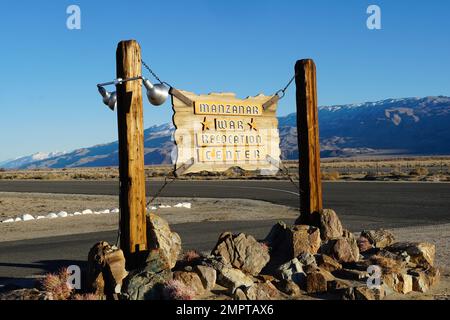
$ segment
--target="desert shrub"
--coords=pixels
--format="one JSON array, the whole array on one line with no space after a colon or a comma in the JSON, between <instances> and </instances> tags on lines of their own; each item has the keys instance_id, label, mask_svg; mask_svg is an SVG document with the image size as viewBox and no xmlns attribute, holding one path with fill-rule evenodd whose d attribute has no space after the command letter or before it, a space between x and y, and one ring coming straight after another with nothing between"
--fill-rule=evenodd
<instances>
[{"instance_id":1,"label":"desert shrub","mask_svg":"<svg viewBox=\"0 0 450 320\"><path fill-rule=\"evenodd\" d=\"M334 171L330 172L322 173L322 179L324 180L328 180L332 181L339 180L340 178L340 173L337 171Z\"/></svg>"},{"instance_id":2,"label":"desert shrub","mask_svg":"<svg viewBox=\"0 0 450 320\"><path fill-rule=\"evenodd\" d=\"M66 268L62 268L59 272L55 274L51 273L47 274L41 281L40 284L42 288L46 293L50 295L53 300L67 300L71 295L73 290L68 282L69 274L68 270Z\"/></svg>"},{"instance_id":3,"label":"desert shrub","mask_svg":"<svg viewBox=\"0 0 450 320\"><path fill-rule=\"evenodd\" d=\"M194 250L189 250L184 253L182 260L183 263L188 264L194 262L199 259L201 258L201 255L198 251Z\"/></svg>"},{"instance_id":4,"label":"desert shrub","mask_svg":"<svg viewBox=\"0 0 450 320\"><path fill-rule=\"evenodd\" d=\"M419 168L413 168L415 169L411 170L409 174L415 176L424 176L429 174L429 170L427 168L421 167L417 167Z\"/></svg>"},{"instance_id":5,"label":"desert shrub","mask_svg":"<svg viewBox=\"0 0 450 320\"><path fill-rule=\"evenodd\" d=\"M168 282L163 285L162 291L162 295L164 299L171 300L191 300L195 297L195 293L193 289L189 287L182 282L178 280L169 280Z\"/></svg>"},{"instance_id":6,"label":"desert shrub","mask_svg":"<svg viewBox=\"0 0 450 320\"><path fill-rule=\"evenodd\" d=\"M71 300L78 300L89 301L93 301L102 300L101 297L95 294L91 293L86 293L88 294L75 294L72 298Z\"/></svg>"}]
</instances>

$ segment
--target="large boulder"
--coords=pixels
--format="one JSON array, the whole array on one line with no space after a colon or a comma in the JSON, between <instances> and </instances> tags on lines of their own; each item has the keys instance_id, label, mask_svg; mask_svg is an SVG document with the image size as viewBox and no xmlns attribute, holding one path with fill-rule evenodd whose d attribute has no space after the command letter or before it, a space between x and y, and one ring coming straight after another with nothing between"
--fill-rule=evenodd
<instances>
[{"instance_id":1,"label":"large boulder","mask_svg":"<svg viewBox=\"0 0 450 320\"><path fill-rule=\"evenodd\" d=\"M296 225L291 228L292 236L292 242L294 258L304 253L316 254L320 248L321 242L320 232L318 228L312 226L302 225Z\"/></svg>"},{"instance_id":2,"label":"large boulder","mask_svg":"<svg viewBox=\"0 0 450 320\"><path fill-rule=\"evenodd\" d=\"M411 275L413 284L413 291L424 293L428 291L431 287L438 283L440 279L440 269L433 267L426 269L414 269L408 270L408 274Z\"/></svg>"},{"instance_id":3,"label":"large boulder","mask_svg":"<svg viewBox=\"0 0 450 320\"><path fill-rule=\"evenodd\" d=\"M270 261L265 271L271 273L279 266L305 253L314 254L319 250L321 241L319 228L305 225L296 225L292 227L288 227L285 223L280 222L273 226L270 232L264 241L271 248Z\"/></svg>"},{"instance_id":4,"label":"large boulder","mask_svg":"<svg viewBox=\"0 0 450 320\"><path fill-rule=\"evenodd\" d=\"M173 275L170 270L166 270L156 273L151 272L143 270L144 271L137 271L131 272L125 280L124 285L122 289L122 295L125 299L132 300L158 300L162 298L162 292L163 284L169 282L167 281L172 280Z\"/></svg>"},{"instance_id":5,"label":"large boulder","mask_svg":"<svg viewBox=\"0 0 450 320\"><path fill-rule=\"evenodd\" d=\"M212 252L213 255L222 257L226 262L230 263L233 267L241 270L248 274L255 275L259 274L270 258L268 250L266 246L256 241L254 237L242 233L235 235L229 232L226 232L220 235L218 242Z\"/></svg>"},{"instance_id":6,"label":"large boulder","mask_svg":"<svg viewBox=\"0 0 450 320\"><path fill-rule=\"evenodd\" d=\"M394 243L395 239L393 233L387 230L381 229L377 229L379 230L366 230L362 231L360 236L363 237L368 240L368 241L373 247L382 249L383 248L388 246Z\"/></svg>"},{"instance_id":7,"label":"large boulder","mask_svg":"<svg viewBox=\"0 0 450 320\"><path fill-rule=\"evenodd\" d=\"M435 251L435 245L430 243L406 242L399 242L391 245L385 248L385 250L393 253L398 254L406 253L410 257L410 261L422 267L434 267Z\"/></svg>"},{"instance_id":8,"label":"large boulder","mask_svg":"<svg viewBox=\"0 0 450 320\"><path fill-rule=\"evenodd\" d=\"M102 241L94 245L90 250L88 256L87 291L95 294L99 296L105 295L110 298L112 298L121 292L122 284L123 280L127 277L128 273L125 268L125 259L122 250L110 245L106 242Z\"/></svg>"},{"instance_id":9,"label":"large boulder","mask_svg":"<svg viewBox=\"0 0 450 320\"><path fill-rule=\"evenodd\" d=\"M280 293L274 285L270 282L265 282L263 283L257 283L252 286L248 287L245 287L242 289L246 296L247 300L275 300L280 298Z\"/></svg>"},{"instance_id":10,"label":"large boulder","mask_svg":"<svg viewBox=\"0 0 450 320\"><path fill-rule=\"evenodd\" d=\"M334 210L328 209L324 209L318 213L319 215L319 223L321 239L325 241L342 237L343 232L343 228L340 220Z\"/></svg>"},{"instance_id":11,"label":"large boulder","mask_svg":"<svg viewBox=\"0 0 450 320\"><path fill-rule=\"evenodd\" d=\"M155 214L151 213L147 215L147 236L149 249L153 256L150 255L148 260L153 259L156 254L166 266L160 267L163 269L172 269L176 263L181 250L181 241L180 237L176 232L172 232L167 221ZM159 251L158 254L155 250Z\"/></svg>"},{"instance_id":12,"label":"large boulder","mask_svg":"<svg viewBox=\"0 0 450 320\"><path fill-rule=\"evenodd\" d=\"M337 238L339 239L330 240L322 245L320 249L321 253L332 257L340 263L350 263L355 262L359 260L359 249L355 238Z\"/></svg>"},{"instance_id":13,"label":"large boulder","mask_svg":"<svg viewBox=\"0 0 450 320\"><path fill-rule=\"evenodd\" d=\"M391 273L382 275L382 280L385 285L389 288L398 293L405 294L409 293L409 292L413 291L413 280L412 276L406 273L399 272L401 273Z\"/></svg>"},{"instance_id":14,"label":"large boulder","mask_svg":"<svg viewBox=\"0 0 450 320\"><path fill-rule=\"evenodd\" d=\"M178 271L177 271L173 273L173 280L177 280L183 283L194 291L196 295L201 295L205 293L205 289L203 284L198 274L194 272Z\"/></svg>"},{"instance_id":15,"label":"large boulder","mask_svg":"<svg viewBox=\"0 0 450 320\"><path fill-rule=\"evenodd\" d=\"M328 286L328 282L335 280L335 279L328 271L320 269L317 270L308 274L306 280L306 289L307 293L323 293L327 292Z\"/></svg>"},{"instance_id":16,"label":"large boulder","mask_svg":"<svg viewBox=\"0 0 450 320\"><path fill-rule=\"evenodd\" d=\"M243 273L241 270L233 268L228 268L224 267L218 272L217 279L217 283L222 286L228 289L229 293L234 293L237 288L244 287L251 287L254 283L253 279Z\"/></svg>"},{"instance_id":17,"label":"large boulder","mask_svg":"<svg viewBox=\"0 0 450 320\"><path fill-rule=\"evenodd\" d=\"M203 286L205 290L212 290L214 287L216 283L217 277L217 273L215 269L211 267L200 265L196 265L194 268L194 272L196 272L202 282Z\"/></svg>"},{"instance_id":18,"label":"large boulder","mask_svg":"<svg viewBox=\"0 0 450 320\"><path fill-rule=\"evenodd\" d=\"M342 269L342 265L330 256L323 254L318 254L316 257L316 262L319 267L326 270L330 272L332 272L336 270Z\"/></svg>"},{"instance_id":19,"label":"large boulder","mask_svg":"<svg viewBox=\"0 0 450 320\"><path fill-rule=\"evenodd\" d=\"M306 277L306 275L303 270L302 265L298 260L299 259L295 258L294 259L285 263L277 268L276 273L277 277L281 279L288 280L293 280L296 284L300 285L304 285Z\"/></svg>"},{"instance_id":20,"label":"large boulder","mask_svg":"<svg viewBox=\"0 0 450 320\"><path fill-rule=\"evenodd\" d=\"M274 283L278 290L290 296L298 296L301 294L301 290L300 288L294 281L290 280L281 280L279 281Z\"/></svg>"}]
</instances>

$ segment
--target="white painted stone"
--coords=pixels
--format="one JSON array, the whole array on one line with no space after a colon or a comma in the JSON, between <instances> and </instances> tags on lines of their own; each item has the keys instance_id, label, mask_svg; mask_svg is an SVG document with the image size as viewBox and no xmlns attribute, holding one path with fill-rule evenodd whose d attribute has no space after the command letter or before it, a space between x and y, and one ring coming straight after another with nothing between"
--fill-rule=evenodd
<instances>
[{"instance_id":1,"label":"white painted stone","mask_svg":"<svg viewBox=\"0 0 450 320\"><path fill-rule=\"evenodd\" d=\"M89 214L93 214L94 212L90 209L86 209L82 211L83 216L84 215Z\"/></svg>"},{"instance_id":2,"label":"white painted stone","mask_svg":"<svg viewBox=\"0 0 450 320\"><path fill-rule=\"evenodd\" d=\"M64 211L62 211L58 213L57 216L63 218L67 217L68 215L68 213Z\"/></svg>"},{"instance_id":3,"label":"white painted stone","mask_svg":"<svg viewBox=\"0 0 450 320\"><path fill-rule=\"evenodd\" d=\"M58 218L58 215L54 213L50 213L45 217L51 219Z\"/></svg>"},{"instance_id":4,"label":"white painted stone","mask_svg":"<svg viewBox=\"0 0 450 320\"><path fill-rule=\"evenodd\" d=\"M117 208L115 208L111 210L111 213L118 213L121 211Z\"/></svg>"},{"instance_id":5,"label":"white painted stone","mask_svg":"<svg viewBox=\"0 0 450 320\"><path fill-rule=\"evenodd\" d=\"M32 215L28 214L24 214L22 217L23 222L24 221L28 221L35 220L35 219Z\"/></svg>"},{"instance_id":6,"label":"white painted stone","mask_svg":"<svg viewBox=\"0 0 450 320\"><path fill-rule=\"evenodd\" d=\"M82 213L80 212L75 212L73 215L75 216L82 215Z\"/></svg>"},{"instance_id":7,"label":"white painted stone","mask_svg":"<svg viewBox=\"0 0 450 320\"><path fill-rule=\"evenodd\" d=\"M10 219L7 219L1 222L4 223L11 223L16 221L12 218L8 218Z\"/></svg>"}]
</instances>

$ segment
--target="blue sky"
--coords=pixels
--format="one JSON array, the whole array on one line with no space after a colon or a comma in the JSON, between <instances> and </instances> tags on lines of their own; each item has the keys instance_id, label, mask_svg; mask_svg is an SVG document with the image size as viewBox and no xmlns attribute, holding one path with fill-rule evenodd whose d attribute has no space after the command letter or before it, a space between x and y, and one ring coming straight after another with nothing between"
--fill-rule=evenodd
<instances>
[{"instance_id":1,"label":"blue sky","mask_svg":"<svg viewBox=\"0 0 450 320\"><path fill-rule=\"evenodd\" d=\"M314 58L318 69L319 105L352 103L398 97L437 95L450 95L450 2L446 0L414 1L349 0L279 1L224 1L74 1L1 1L0 24L1 53L0 58L1 81L0 92L0 161L6 159L41 151L69 150L117 140L116 114L102 104L96 89L96 83L113 79L115 75L115 50L119 40L136 39L141 43L143 59L152 66L162 79L181 89L201 93L231 91L242 97L259 93L272 94L284 85L292 75L295 60L305 58ZM169 102L161 107L153 107L144 101L144 121L146 127L171 121L172 110ZM382 11L382 30L368 30L366 9L371 4L378 4ZM81 30L67 30L66 25L66 9L71 3L81 7ZM285 115L295 111L294 86L280 103L278 114Z\"/></svg>"}]
</instances>

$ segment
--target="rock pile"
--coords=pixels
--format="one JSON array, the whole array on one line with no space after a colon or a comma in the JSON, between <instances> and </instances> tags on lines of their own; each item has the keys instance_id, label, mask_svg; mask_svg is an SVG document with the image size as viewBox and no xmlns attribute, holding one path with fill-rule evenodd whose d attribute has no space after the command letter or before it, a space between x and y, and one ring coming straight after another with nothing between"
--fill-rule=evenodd
<instances>
[{"instance_id":1,"label":"rock pile","mask_svg":"<svg viewBox=\"0 0 450 320\"><path fill-rule=\"evenodd\" d=\"M317 225L300 225L288 226L281 222L274 225L265 239L260 242L250 235L242 234L222 233L210 255L188 254L189 258L180 259L181 247L180 237L172 231L165 220L154 214L149 215L148 239L154 245L150 248L144 267L127 273L121 251L102 242L92 248L89 257L91 291L124 299L186 299L212 297L217 290L223 293L224 298L240 300L301 299L311 297L352 300L378 300L394 292L404 294L414 291L425 292L439 281L440 273L434 264L435 246L427 243L396 242L393 234L386 230L365 230L357 237L343 227L336 213L328 209L317 214Z\"/></svg>"}]
</instances>

